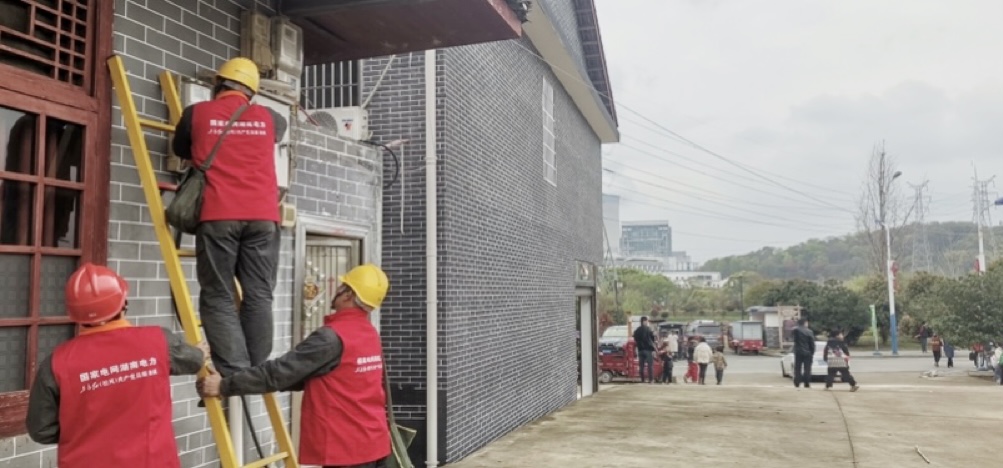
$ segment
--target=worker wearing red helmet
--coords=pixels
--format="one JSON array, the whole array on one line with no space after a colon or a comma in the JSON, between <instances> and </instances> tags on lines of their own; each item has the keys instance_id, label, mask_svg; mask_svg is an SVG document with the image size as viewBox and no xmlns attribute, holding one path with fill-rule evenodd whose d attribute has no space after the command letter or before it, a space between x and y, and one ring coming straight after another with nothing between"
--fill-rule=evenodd
<instances>
[{"instance_id":1,"label":"worker wearing red helmet","mask_svg":"<svg viewBox=\"0 0 1003 468\"><path fill-rule=\"evenodd\" d=\"M109 268L86 263L72 274L65 288L65 302L69 317L81 326L78 336L60 345L39 364L30 395L26 424L29 436L36 442L48 444L58 443L58 467L66 468L108 466L138 468L180 468L172 422L170 375L196 374L208 357L208 349L203 342L199 347L192 346L164 328L151 326L132 326L124 317L127 307L128 283Z\"/></svg>"},{"instance_id":2,"label":"worker wearing red helmet","mask_svg":"<svg viewBox=\"0 0 1003 468\"><path fill-rule=\"evenodd\" d=\"M303 397L299 459L302 464L329 467L370 468L381 467L391 452L390 437L386 411L386 399L382 378L383 365L381 341L378 333L369 320L368 313L380 306L388 291L388 278L376 265L364 264L353 269L339 278L341 283L332 302L333 313L324 317L324 326L317 329L291 351L280 357L221 378L219 374L213 373L198 382L199 393L204 397L231 396L304 389Z\"/></svg>"}]
</instances>

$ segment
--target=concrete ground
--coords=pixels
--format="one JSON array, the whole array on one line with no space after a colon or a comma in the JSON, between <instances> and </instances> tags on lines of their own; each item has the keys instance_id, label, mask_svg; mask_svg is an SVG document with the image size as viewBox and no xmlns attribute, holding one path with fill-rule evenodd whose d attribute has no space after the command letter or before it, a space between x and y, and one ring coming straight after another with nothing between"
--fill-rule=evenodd
<instances>
[{"instance_id":1,"label":"concrete ground","mask_svg":"<svg viewBox=\"0 0 1003 468\"><path fill-rule=\"evenodd\" d=\"M970 377L971 363L957 360L955 369L937 368L938 377L925 377L922 373L934 369L931 357L917 353L906 356L860 358L850 363L862 389L850 394L848 384L837 383L833 391L823 391L824 383L815 382L810 389L795 390L790 379L780 378L779 358L764 356L737 357L730 355L724 385L710 385L678 384L667 385L623 384L607 386L600 392L511 433L451 467L462 468L503 467L624 467L635 466L800 467L804 466L882 468L996 466L998 441L1003 428L1003 413L997 408L1003 389L988 379ZM679 377L684 366L676 366L675 375Z\"/></svg>"}]
</instances>

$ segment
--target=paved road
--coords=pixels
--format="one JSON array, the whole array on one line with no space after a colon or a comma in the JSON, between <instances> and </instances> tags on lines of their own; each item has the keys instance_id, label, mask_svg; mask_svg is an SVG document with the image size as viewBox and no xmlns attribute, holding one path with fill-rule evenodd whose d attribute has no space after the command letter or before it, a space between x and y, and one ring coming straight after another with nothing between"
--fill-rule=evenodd
<instances>
[{"instance_id":1,"label":"paved road","mask_svg":"<svg viewBox=\"0 0 1003 468\"><path fill-rule=\"evenodd\" d=\"M1003 419L996 403L1003 395L1003 389L987 380L969 377L970 364L965 360L952 370L940 368L941 377L923 377L922 372L934 369L930 355L875 358L857 357L853 362L854 373L863 388L852 394L844 383L828 393L819 384L808 390L794 390L789 379L780 378L779 357L731 356L723 386L625 384L604 386L604 390L508 435L453 466L460 468L510 467L610 467L643 466L784 467L816 466L821 467L881 468L996 466L998 438ZM684 366L676 366L677 376Z\"/></svg>"}]
</instances>

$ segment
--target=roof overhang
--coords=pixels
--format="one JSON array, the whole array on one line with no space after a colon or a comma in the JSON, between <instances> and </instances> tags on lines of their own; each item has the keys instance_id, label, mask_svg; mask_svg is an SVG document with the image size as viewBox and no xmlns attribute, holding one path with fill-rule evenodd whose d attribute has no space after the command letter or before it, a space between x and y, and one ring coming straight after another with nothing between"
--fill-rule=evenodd
<instances>
[{"instance_id":1,"label":"roof overhang","mask_svg":"<svg viewBox=\"0 0 1003 468\"><path fill-rule=\"evenodd\" d=\"M547 12L543 2L534 2L528 16L528 22L523 25L523 30L545 61L551 68L559 80L602 143L619 143L620 136L616 123L605 106L599 93L595 90L587 73L577 62L570 52L569 47Z\"/></svg>"},{"instance_id":2,"label":"roof overhang","mask_svg":"<svg viewBox=\"0 0 1003 468\"><path fill-rule=\"evenodd\" d=\"M282 0L281 13L304 30L304 62L308 65L389 55L394 54L520 38L522 33L521 21L508 0Z\"/></svg>"}]
</instances>

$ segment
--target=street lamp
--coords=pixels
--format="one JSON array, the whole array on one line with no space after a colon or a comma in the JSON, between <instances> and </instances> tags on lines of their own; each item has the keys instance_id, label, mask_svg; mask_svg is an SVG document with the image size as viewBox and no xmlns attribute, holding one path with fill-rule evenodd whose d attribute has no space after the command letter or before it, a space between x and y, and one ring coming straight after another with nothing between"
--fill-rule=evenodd
<instances>
[{"instance_id":1,"label":"street lamp","mask_svg":"<svg viewBox=\"0 0 1003 468\"><path fill-rule=\"evenodd\" d=\"M893 264L891 252L890 228L886 223L885 217L886 211L884 203L886 197L882 197L881 216L882 219L878 221L884 230L886 239L886 273L889 302L890 326L891 343L892 355L898 356L898 342L897 321L895 305L894 277ZM892 176L892 181L902 175L902 171L896 171ZM881 191L884 192L884 187Z\"/></svg>"}]
</instances>

